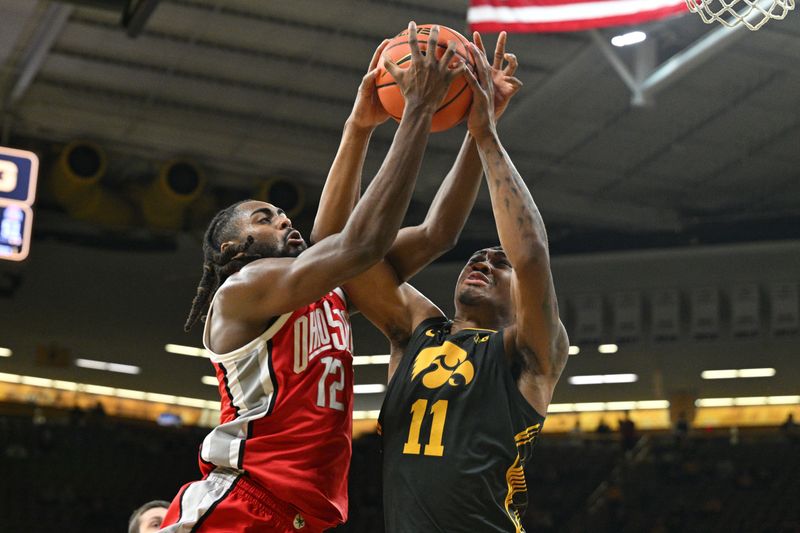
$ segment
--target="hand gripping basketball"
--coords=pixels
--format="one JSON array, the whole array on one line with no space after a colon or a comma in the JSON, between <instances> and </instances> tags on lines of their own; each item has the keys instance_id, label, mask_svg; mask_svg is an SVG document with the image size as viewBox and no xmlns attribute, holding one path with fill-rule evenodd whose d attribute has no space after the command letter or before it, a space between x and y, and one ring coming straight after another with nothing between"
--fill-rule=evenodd
<instances>
[{"instance_id":1,"label":"hand gripping basketball","mask_svg":"<svg viewBox=\"0 0 800 533\"><path fill-rule=\"evenodd\" d=\"M350 117L351 123L357 127L368 129L372 129L384 122L389 118L389 114L385 111L380 102L377 93L376 80L380 70L379 64L384 49L389 42L387 38L376 49L371 60L369 67L360 84L355 102Z\"/></svg>"},{"instance_id":2,"label":"hand gripping basketball","mask_svg":"<svg viewBox=\"0 0 800 533\"><path fill-rule=\"evenodd\" d=\"M388 43L384 51L384 67L377 80L378 95L383 106L389 114L399 121L407 104L419 105L423 102L436 107L431 131L442 131L460 122L465 116L471 100L471 94L462 75L465 68L465 60L472 63L472 57L467 48L468 40L452 30L434 25L424 25L419 28L412 21L406 31L402 32Z\"/></svg>"}]
</instances>

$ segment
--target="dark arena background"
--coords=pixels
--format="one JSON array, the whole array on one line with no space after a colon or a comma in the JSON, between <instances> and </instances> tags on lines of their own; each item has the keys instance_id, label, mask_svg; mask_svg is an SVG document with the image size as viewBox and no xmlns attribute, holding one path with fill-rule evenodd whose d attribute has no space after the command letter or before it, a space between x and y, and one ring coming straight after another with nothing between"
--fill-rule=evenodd
<instances>
[{"instance_id":1,"label":"dark arena background","mask_svg":"<svg viewBox=\"0 0 800 533\"><path fill-rule=\"evenodd\" d=\"M171 500L184 483L198 478L197 447L219 419L219 392L197 328L186 334L182 328L201 273L203 231L216 210L244 198L263 199L284 208L305 237L312 227L320 195L360 81L377 44L405 28L409 20L445 25L470 37L470 23L479 28L479 3L465 0L73 0L0 0L0 532L125 532L132 511L149 500ZM633 24L575 28L509 27L508 50L516 54L523 86L498 124L499 134L546 220L559 308L570 338L570 358L553 398L528 476L527 532L800 532L800 88L800 14L795 11L756 30L704 22L684 9ZM388 346L382 335L360 316L353 317L355 385L353 459L349 475L350 519L335 532L380 533L383 527L380 437L375 426L386 388ZM413 284L451 315L455 280L472 251L498 243L488 192L484 185L457 246L413 279ZM405 223L420 224L467 131L464 125L432 135ZM375 175L397 128L391 120L374 131L365 167L365 183ZM499 27L482 32L491 52ZM740 5L769 6L773 1L741 0Z\"/></svg>"}]
</instances>

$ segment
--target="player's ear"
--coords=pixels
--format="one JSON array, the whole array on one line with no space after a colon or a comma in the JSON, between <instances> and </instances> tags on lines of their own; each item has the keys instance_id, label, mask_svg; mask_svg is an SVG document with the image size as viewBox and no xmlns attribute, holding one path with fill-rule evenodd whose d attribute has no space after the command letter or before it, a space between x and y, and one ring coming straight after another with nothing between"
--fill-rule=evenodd
<instances>
[{"instance_id":1,"label":"player's ear","mask_svg":"<svg viewBox=\"0 0 800 533\"><path fill-rule=\"evenodd\" d=\"M234 246L236 243L233 241L225 241L227 242L223 242L220 246L220 252L224 254L227 249L231 246Z\"/></svg>"}]
</instances>

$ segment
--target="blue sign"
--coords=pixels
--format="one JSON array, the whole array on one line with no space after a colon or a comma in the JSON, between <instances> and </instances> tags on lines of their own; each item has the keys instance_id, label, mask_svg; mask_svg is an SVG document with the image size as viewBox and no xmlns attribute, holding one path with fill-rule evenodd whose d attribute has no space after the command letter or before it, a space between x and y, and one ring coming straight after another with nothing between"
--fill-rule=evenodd
<instances>
[{"instance_id":1,"label":"blue sign","mask_svg":"<svg viewBox=\"0 0 800 533\"><path fill-rule=\"evenodd\" d=\"M32 152L0 147L0 199L6 199L30 205L34 203L38 173L38 157Z\"/></svg>"},{"instance_id":2,"label":"blue sign","mask_svg":"<svg viewBox=\"0 0 800 533\"><path fill-rule=\"evenodd\" d=\"M22 261L28 256L30 244L33 216L31 207L23 203L12 202L0 199L0 259L16 261Z\"/></svg>"}]
</instances>

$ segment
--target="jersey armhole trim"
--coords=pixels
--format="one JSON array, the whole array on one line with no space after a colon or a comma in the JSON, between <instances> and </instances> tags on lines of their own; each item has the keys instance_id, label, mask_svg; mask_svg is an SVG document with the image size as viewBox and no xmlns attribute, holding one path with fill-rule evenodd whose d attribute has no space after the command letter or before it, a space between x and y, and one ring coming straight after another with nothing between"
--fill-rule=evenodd
<instances>
[{"instance_id":1,"label":"jersey armhole trim","mask_svg":"<svg viewBox=\"0 0 800 533\"><path fill-rule=\"evenodd\" d=\"M409 340L409 344L420 335L421 335L424 330L434 325L444 324L444 323L448 322L448 318L443 315L438 316L433 316L425 319L420 322L414 329Z\"/></svg>"},{"instance_id":2,"label":"jersey armhole trim","mask_svg":"<svg viewBox=\"0 0 800 533\"><path fill-rule=\"evenodd\" d=\"M223 363L235 361L245 354L250 353L257 344L268 341L283 327L294 312L287 312L279 317L260 335L241 347L226 353L218 354L212 351L208 346L208 336L210 333L210 328L207 334L204 334L204 344L206 349L210 355L210 359L215 362Z\"/></svg>"},{"instance_id":3,"label":"jersey armhole trim","mask_svg":"<svg viewBox=\"0 0 800 533\"><path fill-rule=\"evenodd\" d=\"M336 294L342 301L346 310L349 307L350 303L347 296L345 292L341 287L336 287L338 288L333 289L332 293Z\"/></svg>"}]
</instances>

